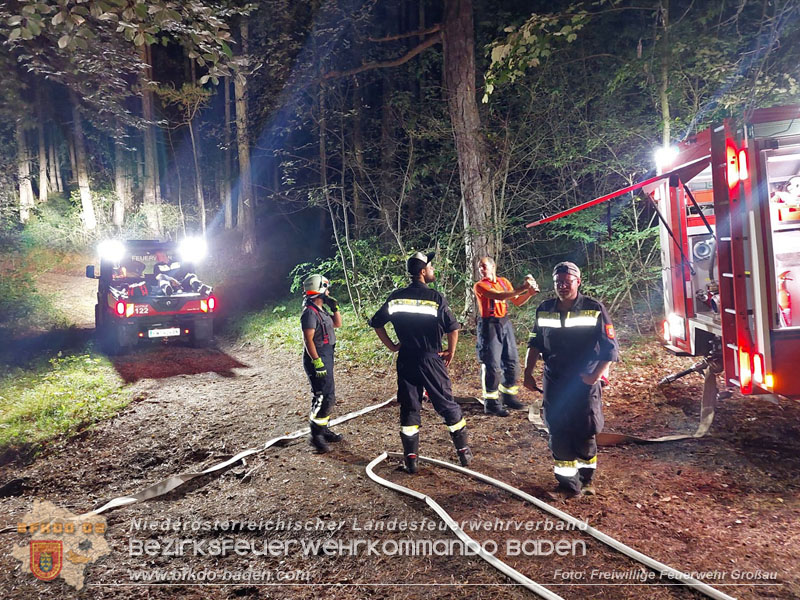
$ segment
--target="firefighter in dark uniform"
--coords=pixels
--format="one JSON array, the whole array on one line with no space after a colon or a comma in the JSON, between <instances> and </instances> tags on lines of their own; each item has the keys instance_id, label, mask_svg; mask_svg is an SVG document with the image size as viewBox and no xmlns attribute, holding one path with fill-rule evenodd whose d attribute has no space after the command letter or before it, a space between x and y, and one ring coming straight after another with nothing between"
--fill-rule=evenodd
<instances>
[{"instance_id":1,"label":"firefighter in dark uniform","mask_svg":"<svg viewBox=\"0 0 800 600\"><path fill-rule=\"evenodd\" d=\"M532 276L526 277L524 285L516 290L507 278L496 276L496 266L493 258L485 257L479 261L479 269L482 279L474 284L473 290L477 299L480 316L477 325L477 352L481 367L482 394L485 413L503 417L509 416L504 407L515 409L523 408L523 404L517 400L518 389L517 382L519 367L519 359L513 325L508 318L507 300L518 306L522 306L540 290Z\"/></svg>"},{"instance_id":2,"label":"firefighter in dark uniform","mask_svg":"<svg viewBox=\"0 0 800 600\"><path fill-rule=\"evenodd\" d=\"M570 496L596 493L591 482L597 466L597 448L595 435L602 431L603 423L601 392L601 379L606 373L611 362L618 360L618 349L613 326L603 304L580 293L580 269L572 262L561 262L554 267L553 275L557 298L544 301L537 309L534 326L529 340L524 375L524 386L532 390L536 389L533 371L540 354L544 360L543 383L543 404L544 418L550 433L550 447L554 461L554 471L560 489Z\"/></svg>"},{"instance_id":3,"label":"firefighter in dark uniform","mask_svg":"<svg viewBox=\"0 0 800 600\"><path fill-rule=\"evenodd\" d=\"M409 286L392 292L386 301L368 322L389 351L398 352L397 367L398 388L397 397L400 404L401 435L406 469L410 473L416 473L419 444L420 411L423 392L427 391L431 404L443 419L449 431L461 465L466 466L473 457L468 445L466 423L459 406L453 399L448 367L454 355L457 343L459 326L442 294L426 285L435 280L432 261L436 253L424 254L418 251L407 260L407 269L412 281ZM388 321L392 323L399 341L393 342L384 328ZM447 333L448 347L442 352L441 338L443 333Z\"/></svg>"},{"instance_id":4,"label":"firefighter in dark uniform","mask_svg":"<svg viewBox=\"0 0 800 600\"><path fill-rule=\"evenodd\" d=\"M304 294L303 311L301 317L301 323L304 345L303 366L311 385L312 395L310 417L310 443L320 454L329 451L328 442L339 442L343 437L327 428L335 401L334 367L335 329L342 326L342 318L337 301L329 293L329 281L321 275L315 274L305 279L303 283ZM330 309L330 314L325 307Z\"/></svg>"}]
</instances>

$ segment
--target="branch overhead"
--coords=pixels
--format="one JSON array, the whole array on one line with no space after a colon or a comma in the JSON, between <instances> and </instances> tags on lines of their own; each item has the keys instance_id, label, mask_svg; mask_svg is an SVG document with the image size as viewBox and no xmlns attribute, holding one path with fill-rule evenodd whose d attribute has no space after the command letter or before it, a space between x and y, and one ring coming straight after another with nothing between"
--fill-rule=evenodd
<instances>
[{"instance_id":1,"label":"branch overhead","mask_svg":"<svg viewBox=\"0 0 800 600\"><path fill-rule=\"evenodd\" d=\"M380 68L384 68L398 66L407 62L414 57L435 44L441 42L442 38L441 33L437 33L424 41L405 54L395 59L384 61L379 61L362 64L361 66L345 71L330 71L322 76L323 81L352 75L363 72Z\"/></svg>"}]
</instances>

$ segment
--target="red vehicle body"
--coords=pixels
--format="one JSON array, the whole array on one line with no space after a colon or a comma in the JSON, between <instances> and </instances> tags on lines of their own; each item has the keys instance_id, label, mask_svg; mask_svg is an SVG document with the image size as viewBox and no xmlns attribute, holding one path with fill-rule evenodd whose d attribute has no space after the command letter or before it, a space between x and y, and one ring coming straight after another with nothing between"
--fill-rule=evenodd
<instances>
[{"instance_id":1,"label":"red vehicle body","mask_svg":"<svg viewBox=\"0 0 800 600\"><path fill-rule=\"evenodd\" d=\"M213 338L213 320L217 302L209 287L194 285L198 290L179 288L169 295L165 294L154 271L157 252L176 257L178 249L175 243L146 240L130 240L123 243L125 251L121 258L111 260L101 256L99 276L95 272L94 265L87 266L86 276L98 280L97 303L95 307L96 334L103 349L110 354L117 354L148 340L184 339L194 346L206 346ZM180 264L183 272L194 272L194 264L185 261Z\"/></svg>"},{"instance_id":2,"label":"red vehicle body","mask_svg":"<svg viewBox=\"0 0 800 600\"><path fill-rule=\"evenodd\" d=\"M660 167L657 176L529 225L534 226L640 188L650 196L659 209L665 316L662 335L667 350L684 355L710 356L721 363L727 386L738 386L742 394L776 394L800 400L800 313L792 314L791 297L800 298L800 105L754 110L746 120L727 119L681 142L670 165Z\"/></svg>"}]
</instances>

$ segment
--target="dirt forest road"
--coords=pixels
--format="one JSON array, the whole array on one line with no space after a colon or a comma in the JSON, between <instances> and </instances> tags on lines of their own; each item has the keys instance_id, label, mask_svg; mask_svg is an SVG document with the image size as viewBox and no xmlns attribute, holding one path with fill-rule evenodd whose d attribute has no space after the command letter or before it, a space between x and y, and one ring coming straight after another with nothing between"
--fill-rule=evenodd
<instances>
[{"instance_id":1,"label":"dirt forest road","mask_svg":"<svg viewBox=\"0 0 800 600\"><path fill-rule=\"evenodd\" d=\"M32 536L15 531L37 499L78 514L98 507L113 497L130 494L171 475L205 468L270 439L307 426L307 386L295 356L280 350L243 346L222 340L213 350L156 345L112 361L135 399L119 416L52 446L28 465L15 461L0 467L0 597L12 599L51 598L376 598L420 600L431 598L535 598L476 556L464 556L435 513L423 503L376 485L366 475L364 467L384 450L399 451L398 410L394 403L337 427L346 438L327 455L314 454L304 438L250 457L219 474L197 478L163 497L105 512L108 555L85 565L85 584L79 592L60 578L45 584L22 570L12 548L26 547ZM800 597L798 473L800 469L800 405L783 400L743 399L735 396L721 404L709 435L701 440L601 449L596 496L551 503L638 550L740 599ZM418 476L407 476L392 459L376 469L382 477L431 495L473 537L524 574L563 597L580 599L701 598L699 594L630 560L580 532L563 530L558 520L500 490L440 468L423 465ZM686 363L665 356L656 343L632 347L623 341L624 362L617 367L605 397L607 430L650 435L693 431L698 421L700 378L688 379L662 391L653 382ZM546 438L534 432L523 410L503 419L483 415L478 404L464 404L475 455L473 468L544 499L554 485ZM384 400L394 394L394 368L388 361L378 370L338 365L336 417ZM455 458L447 432L431 408L423 412L421 454L453 462ZM456 396L467 398L479 395L476 364L468 361L453 368ZM559 541L568 550L560 555L551 548Z\"/></svg>"}]
</instances>

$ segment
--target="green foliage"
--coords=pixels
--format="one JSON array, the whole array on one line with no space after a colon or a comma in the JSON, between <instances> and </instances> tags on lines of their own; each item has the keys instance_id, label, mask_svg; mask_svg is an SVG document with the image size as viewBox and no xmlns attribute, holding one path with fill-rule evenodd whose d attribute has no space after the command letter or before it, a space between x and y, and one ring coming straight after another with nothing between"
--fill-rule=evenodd
<instances>
[{"instance_id":1,"label":"green foliage","mask_svg":"<svg viewBox=\"0 0 800 600\"><path fill-rule=\"evenodd\" d=\"M491 63L485 75L485 93L482 100L485 104L497 86L507 82L512 82L524 75L527 69L537 67L555 51L557 44L574 42L578 36L578 32L589 22L589 14L578 5L572 5L560 14L532 14L520 27L510 26L505 28L506 38L492 42L490 47Z\"/></svg>"},{"instance_id":2,"label":"green foliage","mask_svg":"<svg viewBox=\"0 0 800 600\"><path fill-rule=\"evenodd\" d=\"M652 219L647 223L644 207L635 200L627 206L621 198L612 207L614 211L611 226L611 236L607 232L607 223L599 217L603 209L599 207L576 213L556 222L550 231L554 241L568 247L578 245L584 248L584 256L568 255L564 257L575 261L582 265L582 291L603 300L611 312L617 314L624 313L638 329L640 322L647 328L654 324L653 308L660 310L661 270L659 247L659 230Z\"/></svg>"},{"instance_id":3,"label":"green foliage","mask_svg":"<svg viewBox=\"0 0 800 600\"><path fill-rule=\"evenodd\" d=\"M0 274L0 330L1 334L7 336L37 328L44 328L65 327L66 319L53 305L51 300L37 292L33 280L33 275L24 261L17 265L10 261L4 265Z\"/></svg>"},{"instance_id":4,"label":"green foliage","mask_svg":"<svg viewBox=\"0 0 800 600\"><path fill-rule=\"evenodd\" d=\"M31 218L22 231L21 238L27 247L41 247L65 251L79 251L87 249L98 240L116 235L116 227L111 223L112 206L116 196L112 190L102 189L92 189L92 202L94 206L97 223L96 229L92 231L85 230L81 216L81 207L80 192L74 189L69 197L51 196L46 203L35 206Z\"/></svg>"},{"instance_id":5,"label":"green foliage","mask_svg":"<svg viewBox=\"0 0 800 600\"><path fill-rule=\"evenodd\" d=\"M356 269L348 268L348 275L353 298L361 298L363 304L376 304L391 291L406 284L405 262L406 258L395 252L382 252L380 240L371 238L350 241L349 248L352 252ZM342 301L346 296L347 284L341 262L337 256L329 258L320 258L313 261L296 265L289 274L290 283L290 291L294 293L302 290L302 282L309 275L315 273L321 274L330 280L333 294ZM346 263L350 268L349 251Z\"/></svg>"},{"instance_id":6,"label":"green foliage","mask_svg":"<svg viewBox=\"0 0 800 600\"><path fill-rule=\"evenodd\" d=\"M167 104L174 104L179 106L183 112L185 117L185 123L189 123L194 117L199 109L205 106L211 96L211 92L200 86L188 83L184 83L179 90L172 85L159 86L155 91L157 95Z\"/></svg>"},{"instance_id":7,"label":"green foliage","mask_svg":"<svg viewBox=\"0 0 800 600\"><path fill-rule=\"evenodd\" d=\"M111 32L137 47L175 40L187 49L189 58L210 71L201 83L208 79L230 74L228 62L232 55L229 45L231 35L225 18L249 10L224 10L203 1L177 2L166 0L135 0L131 2L93 0L75 4L53 0L21 0L4 20L2 31L12 45L35 41L41 43L42 38L52 40L59 51L70 52L89 49L106 40Z\"/></svg>"},{"instance_id":8,"label":"green foliage","mask_svg":"<svg viewBox=\"0 0 800 600\"><path fill-rule=\"evenodd\" d=\"M148 224L148 214L154 211L166 238L177 239L179 233L183 232L184 224L184 216L178 206L164 203L150 206L143 205L127 217L119 237L130 239L151 239L152 233Z\"/></svg>"},{"instance_id":9,"label":"green foliage","mask_svg":"<svg viewBox=\"0 0 800 600\"><path fill-rule=\"evenodd\" d=\"M106 359L86 354L55 357L31 369L24 370L20 369L6 370L0 374L0 448L41 443L56 437L72 434L95 422L113 415L130 401L130 394L121 388L121 383L113 368Z\"/></svg>"}]
</instances>

